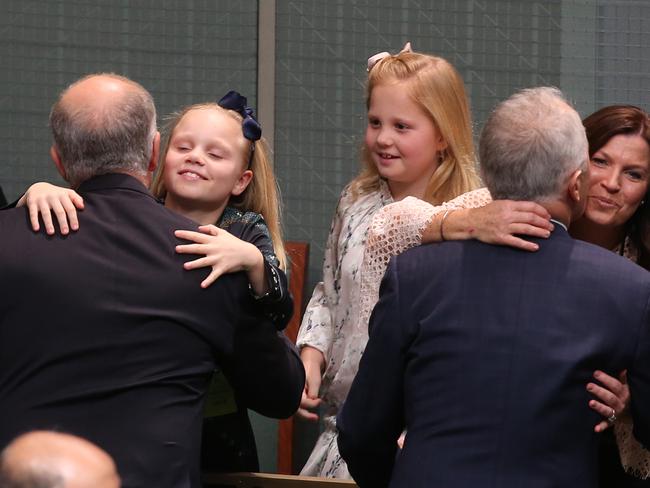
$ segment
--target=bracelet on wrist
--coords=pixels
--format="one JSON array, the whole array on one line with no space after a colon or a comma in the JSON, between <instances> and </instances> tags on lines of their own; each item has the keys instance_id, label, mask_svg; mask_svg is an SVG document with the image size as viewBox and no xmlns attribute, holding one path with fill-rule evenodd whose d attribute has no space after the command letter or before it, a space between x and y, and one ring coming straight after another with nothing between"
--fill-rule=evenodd
<instances>
[{"instance_id":1,"label":"bracelet on wrist","mask_svg":"<svg viewBox=\"0 0 650 488\"><path fill-rule=\"evenodd\" d=\"M449 214L450 214L456 209L447 209L444 213L440 221L440 234L441 242L443 242L446 240L444 236L444 223Z\"/></svg>"}]
</instances>

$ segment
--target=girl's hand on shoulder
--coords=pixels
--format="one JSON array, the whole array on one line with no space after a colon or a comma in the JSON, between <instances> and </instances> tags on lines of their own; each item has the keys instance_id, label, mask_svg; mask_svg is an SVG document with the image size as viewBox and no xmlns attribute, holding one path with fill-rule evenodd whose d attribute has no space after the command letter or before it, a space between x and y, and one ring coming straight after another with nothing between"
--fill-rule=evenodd
<instances>
[{"instance_id":1,"label":"girl's hand on shoulder","mask_svg":"<svg viewBox=\"0 0 650 488\"><path fill-rule=\"evenodd\" d=\"M547 238L554 227L550 220L550 215L545 208L534 202L503 200L495 200L482 207L468 209L452 210L444 223L444 236L446 240L474 238L486 243L510 246L529 251L536 251L539 246L535 243L526 240L518 236L528 236L542 238Z\"/></svg>"},{"instance_id":2,"label":"girl's hand on shoulder","mask_svg":"<svg viewBox=\"0 0 650 488\"><path fill-rule=\"evenodd\" d=\"M630 393L627 381L627 371L622 371L617 379L601 371L594 371L594 377L600 384L592 382L588 383L586 389L596 398L589 401L589 407L605 418L594 427L595 432L603 432L613 425L613 421L608 420L613 415L618 418L627 413L630 402Z\"/></svg>"},{"instance_id":3,"label":"girl's hand on shoulder","mask_svg":"<svg viewBox=\"0 0 650 488\"><path fill-rule=\"evenodd\" d=\"M43 222L47 234L52 235L55 231L52 213L56 218L61 234L65 235L69 233L70 228L75 231L79 228L77 209L84 210L83 198L73 190L56 186L43 182L32 184L17 203L18 207L27 205L29 211L29 215L32 228L35 232L40 230L39 215Z\"/></svg>"},{"instance_id":4,"label":"girl's hand on shoulder","mask_svg":"<svg viewBox=\"0 0 650 488\"><path fill-rule=\"evenodd\" d=\"M201 288L206 288L223 274L241 271L248 271L259 266L263 266L263 256L257 247L234 236L227 231L212 225L199 226L199 232L184 230L175 230L175 237L194 242L194 244L185 244L176 246L176 252L182 254L190 254L203 255L203 257L184 263L184 268L188 270L206 267L212 267L211 273L201 283Z\"/></svg>"}]
</instances>

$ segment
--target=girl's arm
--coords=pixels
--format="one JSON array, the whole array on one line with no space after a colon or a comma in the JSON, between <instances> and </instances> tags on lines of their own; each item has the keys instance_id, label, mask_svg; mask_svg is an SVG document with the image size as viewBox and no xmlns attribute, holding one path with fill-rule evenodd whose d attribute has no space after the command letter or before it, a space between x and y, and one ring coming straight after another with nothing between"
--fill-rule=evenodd
<instances>
[{"instance_id":1,"label":"girl's arm","mask_svg":"<svg viewBox=\"0 0 650 488\"><path fill-rule=\"evenodd\" d=\"M286 275L280 267L277 258L274 253L272 241L262 216L249 212L235 222L230 223L227 230L211 225L199 227L200 232L181 230L176 232L176 236L194 242L194 244L177 245L177 252L185 254L196 254L205 256L184 264L185 269L194 269L202 267L212 267L211 272L201 284L202 287L210 286L221 274L245 270L249 280L251 291L261 309L274 323L278 330L284 330L293 313L293 300L288 290L288 283Z\"/></svg>"},{"instance_id":2,"label":"girl's arm","mask_svg":"<svg viewBox=\"0 0 650 488\"><path fill-rule=\"evenodd\" d=\"M187 254L204 255L203 257L184 263L184 268L190 270L205 267L212 267L211 271L201 283L201 288L206 288L222 275L228 273L243 271L247 273L253 292L258 296L264 295L268 290L268 285L265 276L264 258L260 250L254 245L236 237L226 230L220 229L213 225L199 226L199 232L184 230L175 231L176 237L193 242L195 244L185 244L176 246L176 252L180 254Z\"/></svg>"},{"instance_id":3,"label":"girl's arm","mask_svg":"<svg viewBox=\"0 0 650 488\"><path fill-rule=\"evenodd\" d=\"M54 221L52 214L56 217L61 234L67 235L71 229L75 231L79 228L77 209L82 211L84 207L83 198L73 190L57 186L44 182L32 184L16 204L16 207L27 206L29 213L32 229L36 232L40 230L39 215L42 220L47 234L52 235L55 231Z\"/></svg>"},{"instance_id":4,"label":"girl's arm","mask_svg":"<svg viewBox=\"0 0 650 488\"><path fill-rule=\"evenodd\" d=\"M320 390L322 375L328 361L329 353L334 337L334 327L331 310L339 301L338 290L335 285L337 269L340 268L338 246L345 214L352 202L349 194L346 188L341 195L331 225L326 245L324 256L322 281L317 284L305 311L297 339L297 345L300 349L302 359L306 374L305 387L297 416L305 420L316 422L319 416L312 411L321 403Z\"/></svg>"},{"instance_id":5,"label":"girl's arm","mask_svg":"<svg viewBox=\"0 0 650 488\"><path fill-rule=\"evenodd\" d=\"M476 239L486 243L504 245L535 252L538 248L537 244L518 237L522 235L543 238L547 238L553 229L553 225L550 221L551 216L545 208L534 202L502 200L494 201L489 200L481 201L471 199L472 192L455 199L440 207L432 207L436 212L423 232L422 243L439 242L446 240L457 240Z\"/></svg>"}]
</instances>

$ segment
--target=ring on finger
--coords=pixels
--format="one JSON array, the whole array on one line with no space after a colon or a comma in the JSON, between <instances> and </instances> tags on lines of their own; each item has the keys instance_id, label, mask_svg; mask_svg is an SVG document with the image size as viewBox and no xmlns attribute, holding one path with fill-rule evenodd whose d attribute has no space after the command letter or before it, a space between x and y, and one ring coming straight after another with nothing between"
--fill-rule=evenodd
<instances>
[{"instance_id":1,"label":"ring on finger","mask_svg":"<svg viewBox=\"0 0 650 488\"><path fill-rule=\"evenodd\" d=\"M607 421L611 424L613 424L617 419L616 413L615 409L612 408L611 414L607 419Z\"/></svg>"}]
</instances>

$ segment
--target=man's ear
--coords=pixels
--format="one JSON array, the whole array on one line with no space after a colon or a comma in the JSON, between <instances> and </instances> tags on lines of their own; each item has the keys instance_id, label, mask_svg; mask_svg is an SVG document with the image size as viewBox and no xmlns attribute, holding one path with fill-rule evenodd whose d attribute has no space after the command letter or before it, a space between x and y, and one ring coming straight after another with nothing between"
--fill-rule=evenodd
<instances>
[{"instance_id":1,"label":"man's ear","mask_svg":"<svg viewBox=\"0 0 650 488\"><path fill-rule=\"evenodd\" d=\"M63 179L67 181L66 176L65 168L63 164L59 153L54 143L50 148L50 156L54 163L59 173L63 178Z\"/></svg>"},{"instance_id":2,"label":"man's ear","mask_svg":"<svg viewBox=\"0 0 650 488\"><path fill-rule=\"evenodd\" d=\"M571 174L569 178L569 182L567 190L569 198L576 203L580 203L583 197L584 193L585 185L588 185L587 178L587 173L581 169L577 169Z\"/></svg>"},{"instance_id":3,"label":"man's ear","mask_svg":"<svg viewBox=\"0 0 650 488\"><path fill-rule=\"evenodd\" d=\"M242 174L237 182L236 182L234 187L231 192L231 195L237 196L244 192L247 187L252 179L253 175L252 170L245 170Z\"/></svg>"},{"instance_id":4,"label":"man's ear","mask_svg":"<svg viewBox=\"0 0 650 488\"><path fill-rule=\"evenodd\" d=\"M153 144L151 156L147 170L150 174L154 172L158 164L158 159L160 151L160 132L157 130L153 140Z\"/></svg>"}]
</instances>

